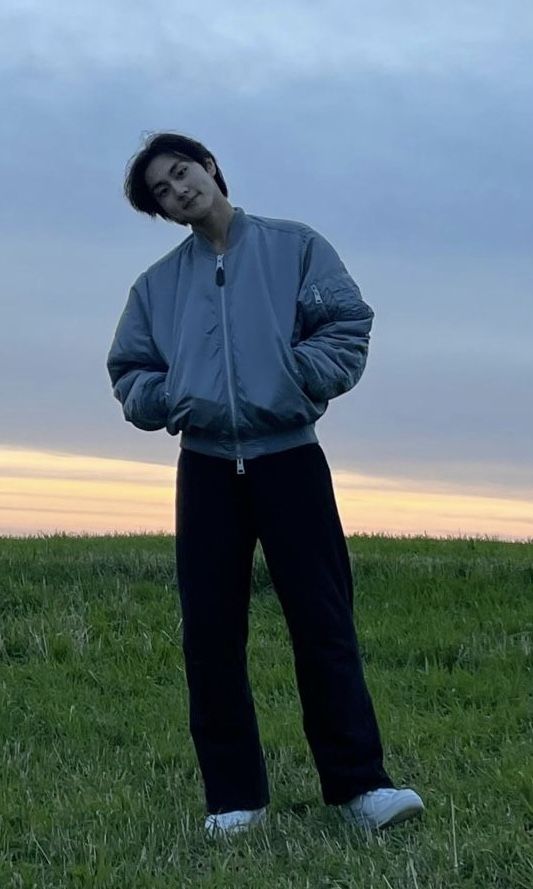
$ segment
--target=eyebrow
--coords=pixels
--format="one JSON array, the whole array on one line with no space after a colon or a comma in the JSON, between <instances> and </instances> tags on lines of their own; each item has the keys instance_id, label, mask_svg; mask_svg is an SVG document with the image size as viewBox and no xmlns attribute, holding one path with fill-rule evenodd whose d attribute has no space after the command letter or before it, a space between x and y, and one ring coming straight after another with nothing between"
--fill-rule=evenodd
<instances>
[{"instance_id":1,"label":"eyebrow","mask_svg":"<svg viewBox=\"0 0 533 889\"><path fill-rule=\"evenodd\" d=\"M169 169L169 174L173 174L177 168L182 164L186 163L186 161L175 161ZM158 181L150 188L153 193L159 186L166 184L162 181Z\"/></svg>"}]
</instances>

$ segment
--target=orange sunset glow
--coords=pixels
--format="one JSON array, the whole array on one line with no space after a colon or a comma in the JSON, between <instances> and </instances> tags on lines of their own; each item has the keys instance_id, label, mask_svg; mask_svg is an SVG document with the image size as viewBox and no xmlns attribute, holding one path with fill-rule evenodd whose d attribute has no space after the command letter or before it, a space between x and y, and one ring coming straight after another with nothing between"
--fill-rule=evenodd
<instances>
[{"instance_id":1,"label":"orange sunset glow","mask_svg":"<svg viewBox=\"0 0 533 889\"><path fill-rule=\"evenodd\" d=\"M0 534L22 536L56 532L101 534L105 533L150 532L175 533L174 516L176 467L152 463L22 449L0 448ZM336 469L331 465L335 493L345 533L427 534L433 536L487 535L510 540L531 540L533 524L533 501L516 493L506 496L480 490L465 492L457 485L366 475Z\"/></svg>"}]
</instances>

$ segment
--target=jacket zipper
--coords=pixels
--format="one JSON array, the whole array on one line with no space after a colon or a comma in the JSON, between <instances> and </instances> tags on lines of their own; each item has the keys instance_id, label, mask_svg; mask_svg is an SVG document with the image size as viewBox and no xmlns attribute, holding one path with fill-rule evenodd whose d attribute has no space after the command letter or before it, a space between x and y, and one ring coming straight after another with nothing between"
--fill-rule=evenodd
<instances>
[{"instance_id":1,"label":"jacket zipper","mask_svg":"<svg viewBox=\"0 0 533 889\"><path fill-rule=\"evenodd\" d=\"M327 304L323 298L318 288L315 284L311 284L310 286L313 293L316 305L322 306L323 316L328 323L330 321L330 317L328 308Z\"/></svg>"},{"instance_id":2,"label":"jacket zipper","mask_svg":"<svg viewBox=\"0 0 533 889\"><path fill-rule=\"evenodd\" d=\"M323 301L320 292L315 284L311 284L311 291L312 289L315 298L315 302L318 304L323 304Z\"/></svg>"},{"instance_id":3,"label":"jacket zipper","mask_svg":"<svg viewBox=\"0 0 533 889\"><path fill-rule=\"evenodd\" d=\"M241 446L237 430L232 368L231 366L227 327L225 293L225 271L223 263L224 254L217 254L216 275L216 284L221 287L223 328L225 345L225 354L230 401L233 423L236 452L237 474L245 474L243 458L240 452Z\"/></svg>"}]
</instances>

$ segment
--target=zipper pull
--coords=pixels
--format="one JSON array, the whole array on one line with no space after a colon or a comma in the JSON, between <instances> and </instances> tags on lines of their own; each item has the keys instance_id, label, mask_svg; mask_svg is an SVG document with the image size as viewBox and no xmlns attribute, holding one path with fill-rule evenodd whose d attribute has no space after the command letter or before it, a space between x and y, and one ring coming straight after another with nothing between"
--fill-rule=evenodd
<instances>
[{"instance_id":1,"label":"zipper pull","mask_svg":"<svg viewBox=\"0 0 533 889\"><path fill-rule=\"evenodd\" d=\"M316 303L323 303L323 301L319 291L315 284L311 284L311 290L313 291Z\"/></svg>"},{"instance_id":2,"label":"zipper pull","mask_svg":"<svg viewBox=\"0 0 533 889\"><path fill-rule=\"evenodd\" d=\"M237 457L237 474L245 474L245 471L242 457Z\"/></svg>"},{"instance_id":3,"label":"zipper pull","mask_svg":"<svg viewBox=\"0 0 533 889\"><path fill-rule=\"evenodd\" d=\"M216 276L216 285L221 286L225 284L225 273L223 263L223 254L217 255Z\"/></svg>"}]
</instances>

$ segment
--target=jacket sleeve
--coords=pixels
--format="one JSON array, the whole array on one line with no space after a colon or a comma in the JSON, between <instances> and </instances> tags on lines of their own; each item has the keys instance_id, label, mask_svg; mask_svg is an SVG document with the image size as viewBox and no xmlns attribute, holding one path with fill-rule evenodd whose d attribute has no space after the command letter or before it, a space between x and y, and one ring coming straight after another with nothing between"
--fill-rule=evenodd
<instances>
[{"instance_id":1,"label":"jacket sleeve","mask_svg":"<svg viewBox=\"0 0 533 889\"><path fill-rule=\"evenodd\" d=\"M140 429L152 431L165 427L168 410L165 390L168 367L152 339L147 309L142 302L138 287L134 285L130 291L128 299L117 327L107 360L107 367L112 383L114 396L121 402L125 419Z\"/></svg>"},{"instance_id":2,"label":"jacket sleeve","mask_svg":"<svg viewBox=\"0 0 533 889\"><path fill-rule=\"evenodd\" d=\"M297 323L299 331L293 353L304 381L304 389L311 398L318 401L327 401L352 389L362 376L366 364L370 334L374 312L363 300L359 288L348 272L336 251L322 235L309 227L303 258L303 275L297 302Z\"/></svg>"}]
</instances>

